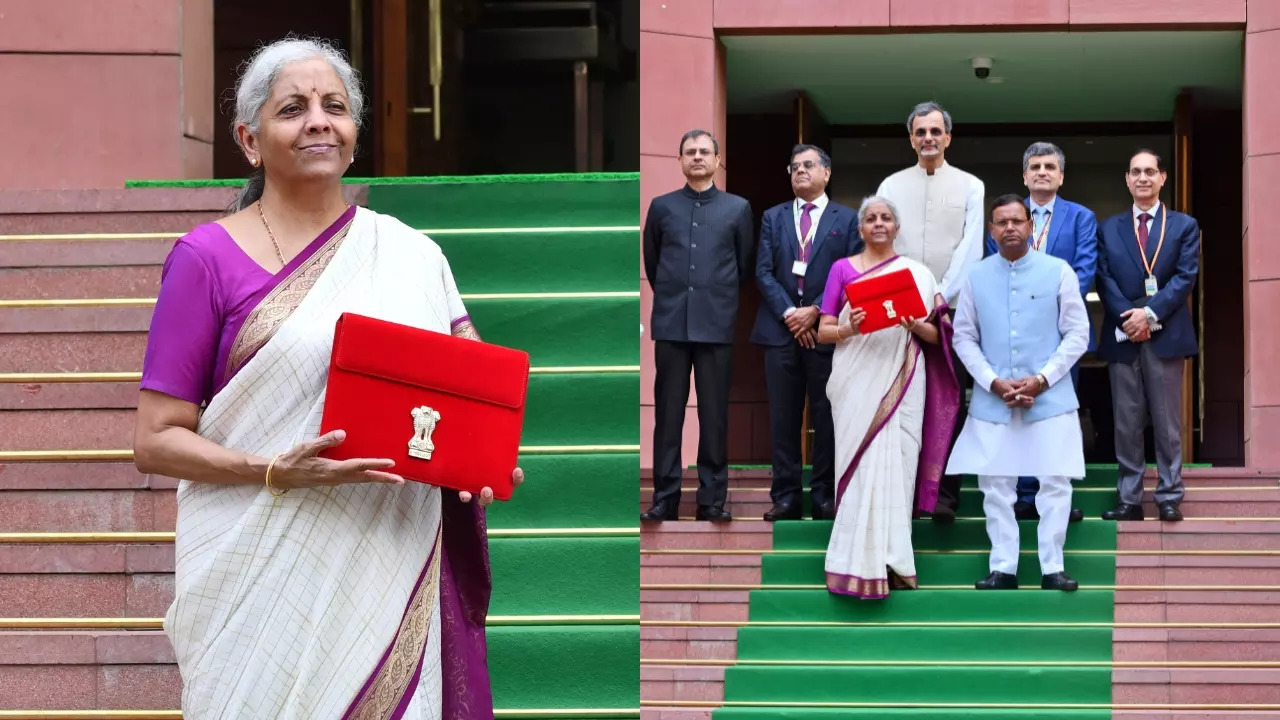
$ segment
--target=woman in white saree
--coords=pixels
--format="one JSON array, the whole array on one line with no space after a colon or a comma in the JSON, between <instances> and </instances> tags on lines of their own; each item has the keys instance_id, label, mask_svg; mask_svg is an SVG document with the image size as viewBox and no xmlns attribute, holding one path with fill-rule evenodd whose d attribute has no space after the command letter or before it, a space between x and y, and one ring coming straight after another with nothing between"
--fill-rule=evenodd
<instances>
[{"instance_id":1,"label":"woman in white saree","mask_svg":"<svg viewBox=\"0 0 1280 720\"><path fill-rule=\"evenodd\" d=\"M825 562L828 591L868 599L887 598L890 588L914 589L917 585L911 537L912 518L918 513L932 511L958 408L959 395L949 353L950 325L932 273L922 264L895 254L893 246L900 224L895 206L881 197L865 198L859 210L859 231L866 249L833 265L824 293L819 341L836 344L827 392L832 406L836 443L836 515ZM929 314L927 318L902 318L901 325L862 335L858 329L866 314L861 309L851 312L844 290L848 284L903 269L910 271Z\"/></svg>"},{"instance_id":2,"label":"woman in white saree","mask_svg":"<svg viewBox=\"0 0 1280 720\"><path fill-rule=\"evenodd\" d=\"M290 39L265 47L252 58L237 86L237 140L255 171L227 218L200 226L179 240L166 261L144 363L134 443L135 462L141 472L179 477L174 601L164 620L183 679L183 718L440 718L474 720L493 717L483 634L490 588L483 506L493 500L487 487L479 498L402 480L386 459L331 461L316 455L346 438L341 429L317 438L336 318L345 311L478 340L439 246L395 219L346 204L340 179L352 160L363 101L354 71L331 45Z\"/></svg>"}]
</instances>

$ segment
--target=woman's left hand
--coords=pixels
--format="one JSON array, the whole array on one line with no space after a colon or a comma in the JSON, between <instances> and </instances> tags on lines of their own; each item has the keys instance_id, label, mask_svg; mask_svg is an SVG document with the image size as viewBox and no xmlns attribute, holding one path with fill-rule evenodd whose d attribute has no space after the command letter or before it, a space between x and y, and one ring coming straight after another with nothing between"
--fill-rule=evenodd
<instances>
[{"instance_id":1,"label":"woman's left hand","mask_svg":"<svg viewBox=\"0 0 1280 720\"><path fill-rule=\"evenodd\" d=\"M493 490L489 487L484 487L481 492L479 498L479 502L482 507L486 507L494 502ZM517 467L512 474L512 481L514 486L518 487L524 480L524 475L523 470ZM472 498L472 494L465 491L459 491L459 497L462 502L470 502Z\"/></svg>"}]
</instances>

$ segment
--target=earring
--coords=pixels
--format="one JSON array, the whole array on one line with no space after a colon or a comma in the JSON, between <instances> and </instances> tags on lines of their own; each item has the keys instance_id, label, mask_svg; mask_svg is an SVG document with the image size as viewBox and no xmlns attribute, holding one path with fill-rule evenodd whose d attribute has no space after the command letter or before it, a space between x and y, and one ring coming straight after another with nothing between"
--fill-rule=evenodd
<instances>
[{"instance_id":1,"label":"earring","mask_svg":"<svg viewBox=\"0 0 1280 720\"><path fill-rule=\"evenodd\" d=\"M254 157L250 159L250 162L252 166L257 167L258 163L258 158Z\"/></svg>"}]
</instances>

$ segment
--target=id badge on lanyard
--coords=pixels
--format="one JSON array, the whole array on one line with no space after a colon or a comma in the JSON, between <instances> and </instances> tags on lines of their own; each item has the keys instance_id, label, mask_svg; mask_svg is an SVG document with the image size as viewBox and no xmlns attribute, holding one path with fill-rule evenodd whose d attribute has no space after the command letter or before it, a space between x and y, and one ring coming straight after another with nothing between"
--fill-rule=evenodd
<instances>
[{"instance_id":1,"label":"id badge on lanyard","mask_svg":"<svg viewBox=\"0 0 1280 720\"><path fill-rule=\"evenodd\" d=\"M810 246L816 233L817 223L815 222L811 227L807 236L800 239L800 258L793 262L793 266L792 270L793 274L799 277L804 277L807 272L807 262L803 259L806 251ZM797 230L799 229L799 219L793 210L793 216L795 219Z\"/></svg>"},{"instance_id":2,"label":"id badge on lanyard","mask_svg":"<svg viewBox=\"0 0 1280 720\"><path fill-rule=\"evenodd\" d=\"M1139 254L1146 271L1144 282L1144 292L1147 297L1151 297L1157 294L1159 290L1159 283L1153 272L1164 242L1167 220L1167 210L1161 216L1161 225L1159 238L1155 252L1150 262L1147 261L1146 254L1140 242L1138 246ZM1134 221L1135 242L1137 242L1139 220L1135 216ZM1156 206L1158 212L1160 207Z\"/></svg>"}]
</instances>

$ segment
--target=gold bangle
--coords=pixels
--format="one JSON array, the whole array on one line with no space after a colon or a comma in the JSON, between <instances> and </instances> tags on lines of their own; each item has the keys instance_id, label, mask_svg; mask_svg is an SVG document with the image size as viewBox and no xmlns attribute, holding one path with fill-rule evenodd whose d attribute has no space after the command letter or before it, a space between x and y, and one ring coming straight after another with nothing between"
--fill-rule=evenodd
<instances>
[{"instance_id":1,"label":"gold bangle","mask_svg":"<svg viewBox=\"0 0 1280 720\"><path fill-rule=\"evenodd\" d=\"M269 463L266 471L265 480L266 487L273 496L279 497L287 493L288 489L278 489L271 486L271 471L281 455L276 455Z\"/></svg>"}]
</instances>

